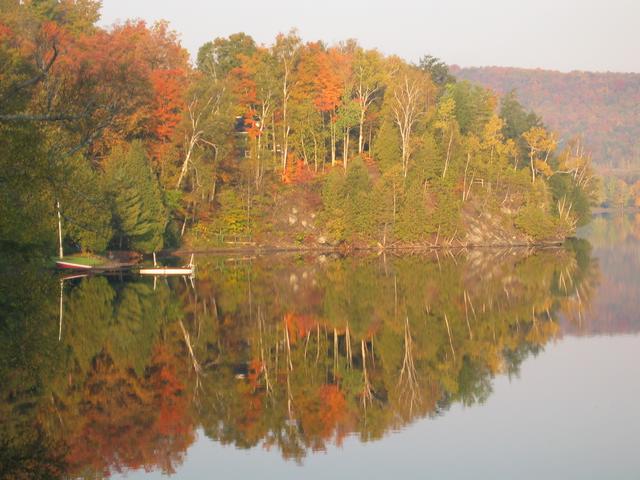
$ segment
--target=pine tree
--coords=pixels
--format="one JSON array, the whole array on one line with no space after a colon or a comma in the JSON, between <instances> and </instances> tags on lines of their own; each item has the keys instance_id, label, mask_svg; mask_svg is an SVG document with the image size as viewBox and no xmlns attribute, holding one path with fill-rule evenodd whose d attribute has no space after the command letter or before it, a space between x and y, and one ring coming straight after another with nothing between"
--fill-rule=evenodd
<instances>
[{"instance_id":1,"label":"pine tree","mask_svg":"<svg viewBox=\"0 0 640 480\"><path fill-rule=\"evenodd\" d=\"M366 167L360 158L356 158L351 164L348 169L345 178L344 188L346 229L347 234L351 237L356 237L360 235L365 237L369 237L373 234L375 225L375 207L374 200L372 196L372 184Z\"/></svg>"},{"instance_id":2,"label":"pine tree","mask_svg":"<svg viewBox=\"0 0 640 480\"><path fill-rule=\"evenodd\" d=\"M79 155L69 160L63 179L64 183L58 189L57 196L60 200L63 219L63 233L73 244L78 246L84 251L100 252L106 249L113 235L112 225L112 213L102 179L85 158Z\"/></svg>"},{"instance_id":3,"label":"pine tree","mask_svg":"<svg viewBox=\"0 0 640 480\"><path fill-rule=\"evenodd\" d=\"M110 193L114 217L114 228L116 232L119 247L127 247L144 252L150 252L163 248L163 236L167 222L167 215L158 181L153 172L148 158L141 142L136 141L126 148L115 148L107 164L106 169L108 188Z\"/></svg>"}]
</instances>

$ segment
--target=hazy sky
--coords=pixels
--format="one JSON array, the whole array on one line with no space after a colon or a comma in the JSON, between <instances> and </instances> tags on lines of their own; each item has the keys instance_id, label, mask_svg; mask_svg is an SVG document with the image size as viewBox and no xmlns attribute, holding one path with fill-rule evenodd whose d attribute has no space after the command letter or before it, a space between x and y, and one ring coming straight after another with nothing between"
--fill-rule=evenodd
<instances>
[{"instance_id":1,"label":"hazy sky","mask_svg":"<svg viewBox=\"0 0 640 480\"><path fill-rule=\"evenodd\" d=\"M130 18L139 18L151 21L166 19L181 35L184 44L194 55L201 44L216 37L242 31L248 33L259 43L270 43L276 34L296 27L304 40L323 40L329 43L355 37L363 47L376 48L387 54L397 54L412 62L427 53L440 57L448 63L466 66L493 65L548 68L566 71L572 70L625 71L640 72L640 0L354 0L181 0L177 1L139 0L103 0L103 25Z\"/></svg>"}]
</instances>

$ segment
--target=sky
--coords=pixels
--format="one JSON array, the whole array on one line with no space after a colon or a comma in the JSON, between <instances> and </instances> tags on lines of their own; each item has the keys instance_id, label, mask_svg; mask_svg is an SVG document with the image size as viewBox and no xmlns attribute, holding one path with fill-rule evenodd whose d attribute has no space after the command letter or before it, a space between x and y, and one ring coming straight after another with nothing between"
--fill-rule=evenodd
<instances>
[{"instance_id":1,"label":"sky","mask_svg":"<svg viewBox=\"0 0 640 480\"><path fill-rule=\"evenodd\" d=\"M252 36L257 43L270 44L277 33L297 28L301 37L307 41L322 40L328 43L354 38L364 47L377 49L386 54L396 54L413 63L426 54L437 56L449 64L464 66L481 66L492 65L550 69L564 71L574 70L640 72L640 0L325 0L184 0L176 1L140 0L103 0L101 24L106 25L136 17L151 22L162 19L169 21L172 28L180 33L184 46L195 56L199 46L212 39L242 31Z\"/></svg>"}]
</instances>

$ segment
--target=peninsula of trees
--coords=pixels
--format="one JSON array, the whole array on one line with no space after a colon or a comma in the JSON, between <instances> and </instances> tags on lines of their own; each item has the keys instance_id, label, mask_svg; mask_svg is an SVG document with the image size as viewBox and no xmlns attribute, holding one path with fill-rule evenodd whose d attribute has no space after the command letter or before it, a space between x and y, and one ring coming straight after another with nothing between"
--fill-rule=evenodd
<instances>
[{"instance_id":1,"label":"peninsula of trees","mask_svg":"<svg viewBox=\"0 0 640 480\"><path fill-rule=\"evenodd\" d=\"M202 248L240 244L283 246L400 246L516 244L563 240L587 219L598 185L581 142L560 138L510 96L499 102L489 90L455 79L441 61L427 55L416 65L360 47L353 39L333 45L302 41L295 31L278 35L270 45L259 45L243 32L203 44L194 64L166 23L125 22L106 29L98 26L99 1L4 1L0 2L0 240L2 250L55 252L58 203L66 246L80 250L131 249L146 252L183 245Z\"/></svg>"}]
</instances>

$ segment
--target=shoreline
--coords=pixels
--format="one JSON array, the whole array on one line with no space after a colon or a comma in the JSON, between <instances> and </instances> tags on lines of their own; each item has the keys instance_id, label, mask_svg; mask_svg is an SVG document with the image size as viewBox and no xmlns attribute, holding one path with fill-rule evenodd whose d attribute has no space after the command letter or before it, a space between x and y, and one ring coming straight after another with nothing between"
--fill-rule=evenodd
<instances>
[{"instance_id":1,"label":"shoreline","mask_svg":"<svg viewBox=\"0 0 640 480\"><path fill-rule=\"evenodd\" d=\"M193 254L201 255L224 256L250 255L263 256L286 254L309 255L339 255L343 256L365 254L379 254L388 253L392 255L411 255L444 252L481 251L509 251L562 249L566 240L577 237L571 236L562 241L527 243L523 242L508 244L504 243L486 244L432 245L415 244L411 245L371 246L344 244L333 246L302 246L290 245L286 246L268 245L233 247L193 248L195 249L182 248L174 250L163 250L156 253L158 258L182 257ZM150 258L150 253L142 256L143 261L136 263L112 263L78 271L88 274L104 274L130 272ZM73 270L57 268L55 263L47 268L61 272Z\"/></svg>"},{"instance_id":2,"label":"shoreline","mask_svg":"<svg viewBox=\"0 0 640 480\"><path fill-rule=\"evenodd\" d=\"M576 237L568 237L562 241L546 242L502 244L471 244L449 245L420 245L382 246L331 246L327 247L317 246L277 246L269 245L250 247L227 247L195 248L191 249L183 248L159 252L163 256L176 256L192 254L212 254L216 255L241 253L264 254L293 253L315 253L320 254L329 253L346 254L360 252L394 253L399 252L416 253L432 251L489 250L532 249L549 249L562 248L566 240Z\"/></svg>"}]
</instances>

